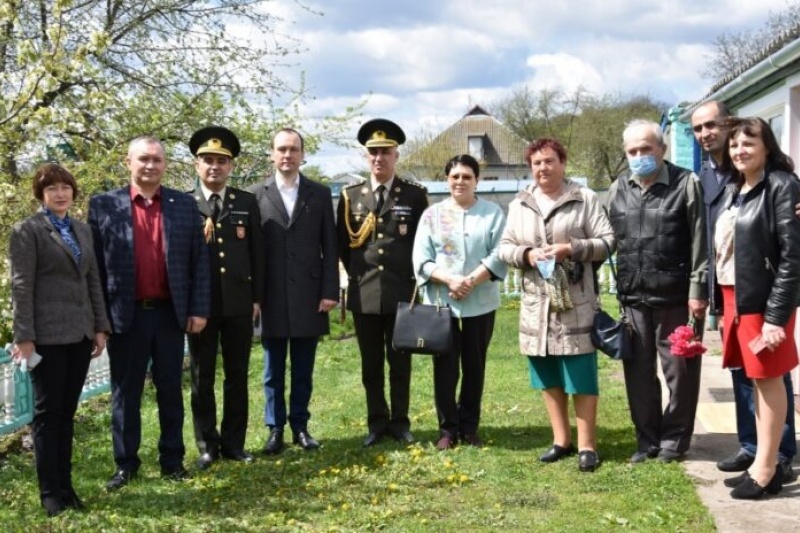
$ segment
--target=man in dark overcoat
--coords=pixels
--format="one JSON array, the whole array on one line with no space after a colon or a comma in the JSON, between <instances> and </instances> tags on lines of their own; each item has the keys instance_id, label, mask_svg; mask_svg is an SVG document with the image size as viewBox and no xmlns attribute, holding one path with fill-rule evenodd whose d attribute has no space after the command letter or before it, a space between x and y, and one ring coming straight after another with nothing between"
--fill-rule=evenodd
<instances>
[{"instance_id":1,"label":"man in dark overcoat","mask_svg":"<svg viewBox=\"0 0 800 533\"><path fill-rule=\"evenodd\" d=\"M359 130L358 141L366 147L370 173L369 181L344 188L339 201L337 219L339 254L348 275L347 306L352 312L362 360L362 380L366 393L368 433L363 446L373 446L388 433L402 443L414 442L408 415L411 366L410 358L395 351L391 344L398 301L410 301L415 285L412 261L413 244L419 220L428 203L426 188L394 175L399 155L398 146L405 142L405 134L396 123L383 119L375 119L365 123ZM385 400L384 367L387 360L389 367L390 404Z\"/></svg>"},{"instance_id":2,"label":"man in dark overcoat","mask_svg":"<svg viewBox=\"0 0 800 533\"><path fill-rule=\"evenodd\" d=\"M205 244L208 250L211 279L211 313L206 326L200 333L189 335L191 374L191 402L195 438L200 454L197 468L204 470L220 457L247 463L252 462L252 455L245 451L245 440L248 420L248 369L253 333L253 323L260 315L260 307L263 297L263 282L264 254L259 209L254 195L228 185L235 158L240 153L240 144L234 133L223 127L209 126L194 133L189 143L190 151L194 155L199 184L192 193L201 214ZM218 347L220 346L224 373L222 422L218 431L214 388Z\"/></svg>"},{"instance_id":3,"label":"man in dark overcoat","mask_svg":"<svg viewBox=\"0 0 800 533\"><path fill-rule=\"evenodd\" d=\"M263 452L269 455L279 454L284 449L284 427L288 419L293 435L293 442L308 451L319 447L319 442L308 432L309 404L312 393L315 355L319 337L329 332L328 312L338 305L339 291L335 225L330 188L304 177L298 170L304 159L304 141L299 131L284 127L273 138L272 157L276 173L263 182L248 189L256 195L261 215L266 262L264 302L262 308L262 344L264 351L264 391L266 400L264 420L270 432ZM285 395L285 382L287 351L291 364L291 382L289 396L288 417Z\"/></svg>"}]
</instances>

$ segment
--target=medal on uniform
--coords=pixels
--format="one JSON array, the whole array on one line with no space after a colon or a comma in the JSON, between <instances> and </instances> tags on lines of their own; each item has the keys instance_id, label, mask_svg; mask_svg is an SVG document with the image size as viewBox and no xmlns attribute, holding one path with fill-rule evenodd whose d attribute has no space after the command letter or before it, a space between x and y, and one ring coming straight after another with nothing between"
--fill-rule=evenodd
<instances>
[{"instance_id":1,"label":"medal on uniform","mask_svg":"<svg viewBox=\"0 0 800 533\"><path fill-rule=\"evenodd\" d=\"M236 229L236 233L238 238L240 239L244 239L246 234L245 231L245 227L243 226L237 226Z\"/></svg>"},{"instance_id":2,"label":"medal on uniform","mask_svg":"<svg viewBox=\"0 0 800 533\"><path fill-rule=\"evenodd\" d=\"M210 242L213 237L214 233L214 224L212 219L209 215L208 217L206 217L203 229L203 233L205 238L206 245Z\"/></svg>"},{"instance_id":3,"label":"medal on uniform","mask_svg":"<svg viewBox=\"0 0 800 533\"><path fill-rule=\"evenodd\" d=\"M408 225L406 224L399 224L398 227L398 231L401 236L403 236L407 235L408 231Z\"/></svg>"}]
</instances>

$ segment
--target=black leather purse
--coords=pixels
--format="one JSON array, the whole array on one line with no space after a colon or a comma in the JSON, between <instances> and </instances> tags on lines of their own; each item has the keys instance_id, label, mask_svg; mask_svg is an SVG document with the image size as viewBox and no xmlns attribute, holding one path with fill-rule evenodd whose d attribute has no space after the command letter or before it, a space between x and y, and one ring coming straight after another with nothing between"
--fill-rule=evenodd
<instances>
[{"instance_id":1,"label":"black leather purse","mask_svg":"<svg viewBox=\"0 0 800 533\"><path fill-rule=\"evenodd\" d=\"M392 342L393 349L401 353L412 353L436 355L447 353L452 350L452 317L450 307L442 304L438 297L436 305L421 304L416 302L418 287L415 286L411 302L398 302Z\"/></svg>"},{"instance_id":2,"label":"black leather purse","mask_svg":"<svg viewBox=\"0 0 800 533\"><path fill-rule=\"evenodd\" d=\"M632 328L623 307L620 304L620 319L616 320L603 310L600 304L599 290L597 290L598 299L590 335L592 343L596 348L615 360L622 360L632 358L633 354L633 347ZM616 284L617 280L616 270L611 257L611 251L608 243L603 240L607 250L611 272Z\"/></svg>"}]
</instances>

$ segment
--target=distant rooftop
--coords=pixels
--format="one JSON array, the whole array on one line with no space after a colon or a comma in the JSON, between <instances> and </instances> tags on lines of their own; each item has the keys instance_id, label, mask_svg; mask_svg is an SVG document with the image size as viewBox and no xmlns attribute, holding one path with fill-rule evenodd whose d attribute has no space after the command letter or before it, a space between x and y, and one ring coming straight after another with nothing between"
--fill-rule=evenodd
<instances>
[{"instance_id":1,"label":"distant rooftop","mask_svg":"<svg viewBox=\"0 0 800 533\"><path fill-rule=\"evenodd\" d=\"M762 61L766 59L771 55L785 47L789 43L800 38L800 23L792 28L785 30L779 33L765 46L741 66L716 82L707 93L700 101L704 100Z\"/></svg>"}]
</instances>

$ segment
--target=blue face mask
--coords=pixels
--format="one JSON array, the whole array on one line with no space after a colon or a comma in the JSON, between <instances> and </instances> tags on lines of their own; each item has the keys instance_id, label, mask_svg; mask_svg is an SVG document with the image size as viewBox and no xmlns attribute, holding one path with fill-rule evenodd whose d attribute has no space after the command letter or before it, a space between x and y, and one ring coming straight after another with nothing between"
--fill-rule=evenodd
<instances>
[{"instance_id":1,"label":"blue face mask","mask_svg":"<svg viewBox=\"0 0 800 533\"><path fill-rule=\"evenodd\" d=\"M630 170L635 174L639 176L649 176L655 173L658 167L657 161L655 155L644 155L640 156L627 157Z\"/></svg>"},{"instance_id":2,"label":"blue face mask","mask_svg":"<svg viewBox=\"0 0 800 533\"><path fill-rule=\"evenodd\" d=\"M555 264L555 257L551 257L543 260L537 260L536 265L543 279L547 280L553 275Z\"/></svg>"}]
</instances>

